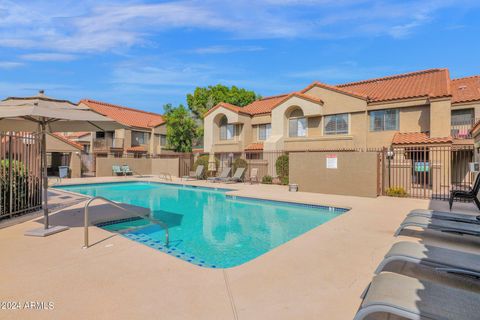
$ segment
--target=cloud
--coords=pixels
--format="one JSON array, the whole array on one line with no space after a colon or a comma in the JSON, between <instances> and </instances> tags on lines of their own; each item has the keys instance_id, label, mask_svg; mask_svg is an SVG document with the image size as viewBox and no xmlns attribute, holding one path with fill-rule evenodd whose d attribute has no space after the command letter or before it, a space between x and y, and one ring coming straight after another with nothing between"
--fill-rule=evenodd
<instances>
[{"instance_id":1,"label":"cloud","mask_svg":"<svg viewBox=\"0 0 480 320\"><path fill-rule=\"evenodd\" d=\"M24 64L20 62L6 61L0 61L0 69L11 69L15 68L22 67Z\"/></svg>"},{"instance_id":2,"label":"cloud","mask_svg":"<svg viewBox=\"0 0 480 320\"><path fill-rule=\"evenodd\" d=\"M24 60L37 61L70 61L74 60L78 58L78 56L70 54L56 53L34 53L30 54L26 54L20 55L20 58Z\"/></svg>"},{"instance_id":3,"label":"cloud","mask_svg":"<svg viewBox=\"0 0 480 320\"><path fill-rule=\"evenodd\" d=\"M251 52L260 51L264 50L264 48L259 46L242 46L234 47L236 46L215 45L217 46L212 46L193 49L192 52L199 54L222 54L238 52Z\"/></svg>"},{"instance_id":4,"label":"cloud","mask_svg":"<svg viewBox=\"0 0 480 320\"><path fill-rule=\"evenodd\" d=\"M224 33L235 39L271 39L312 38L325 39L355 37L372 37L384 35L396 38L406 37L422 26L435 20L439 11L460 7L464 9L480 5L476 0L422 0L400 1L358 0L275 0L241 1L199 0L167 1L158 3L111 0L107 2L99 2L91 0L81 1L52 1L48 2L30 1L15 2L7 0L0 0L0 46L28 49L44 50L63 53L94 53L121 50L134 46L146 46L155 42L156 35L174 30L211 30ZM229 47L221 45L203 48L203 53L224 53L233 52Z\"/></svg>"}]
</instances>

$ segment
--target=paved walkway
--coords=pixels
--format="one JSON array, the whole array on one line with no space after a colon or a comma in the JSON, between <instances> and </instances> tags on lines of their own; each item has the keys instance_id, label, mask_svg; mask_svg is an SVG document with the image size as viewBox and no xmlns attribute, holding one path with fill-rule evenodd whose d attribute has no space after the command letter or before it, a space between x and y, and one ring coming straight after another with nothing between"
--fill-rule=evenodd
<instances>
[{"instance_id":1,"label":"paved walkway","mask_svg":"<svg viewBox=\"0 0 480 320\"><path fill-rule=\"evenodd\" d=\"M82 220L84 199L72 199L73 205L52 215L52 222L68 222L73 226L70 230L45 238L23 237L24 231L39 226L41 217L0 230L0 301L37 301L54 303L54 310L0 311L0 319L245 319L352 319L360 303L360 295L371 279L373 271L395 239L392 235L409 210L416 208L446 209L446 202L380 197L375 199L307 193L291 193L281 186L237 184L226 187L239 189L231 194L271 199L294 201L353 208L350 211L241 266L223 270L201 268L104 230L94 227L90 228L91 241L97 243L87 250L82 249L83 235ZM433 235L413 233L400 237L414 241L440 241ZM101 204L93 209L93 216L115 216L115 210ZM457 244L472 248L479 243L467 237ZM469 204L459 204L457 210L472 213L475 208ZM54 191L52 203L65 196L62 192ZM81 180L83 181L112 181L126 178ZM213 186L205 182L187 182L191 184Z\"/></svg>"}]
</instances>

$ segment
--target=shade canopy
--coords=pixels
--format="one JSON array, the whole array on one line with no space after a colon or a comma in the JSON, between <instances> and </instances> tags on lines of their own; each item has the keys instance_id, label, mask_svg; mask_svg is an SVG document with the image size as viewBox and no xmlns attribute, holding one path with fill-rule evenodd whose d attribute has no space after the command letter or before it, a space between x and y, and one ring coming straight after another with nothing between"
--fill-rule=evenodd
<instances>
[{"instance_id":1,"label":"shade canopy","mask_svg":"<svg viewBox=\"0 0 480 320\"><path fill-rule=\"evenodd\" d=\"M46 130L50 132L102 131L110 131L126 127L110 119L97 113L86 107L79 106L69 101L55 99L45 96L41 90L37 96L29 97L10 97L0 102L0 131L13 131L36 132L40 131L39 124L46 123Z\"/></svg>"}]
</instances>

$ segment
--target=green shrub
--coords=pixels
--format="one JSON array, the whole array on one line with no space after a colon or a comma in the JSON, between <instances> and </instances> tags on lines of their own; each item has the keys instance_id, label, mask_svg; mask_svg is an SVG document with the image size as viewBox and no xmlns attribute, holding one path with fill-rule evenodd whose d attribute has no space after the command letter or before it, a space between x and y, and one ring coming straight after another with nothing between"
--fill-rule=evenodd
<instances>
[{"instance_id":1,"label":"green shrub","mask_svg":"<svg viewBox=\"0 0 480 320\"><path fill-rule=\"evenodd\" d=\"M264 175L266 176L263 176L262 181L263 184L272 184L273 179L272 176L268 175Z\"/></svg>"},{"instance_id":2,"label":"green shrub","mask_svg":"<svg viewBox=\"0 0 480 320\"><path fill-rule=\"evenodd\" d=\"M235 159L232 166L233 166L232 171L234 173L236 172L237 168L245 168L245 170L248 166L248 165L246 160L241 158L236 158L238 159Z\"/></svg>"},{"instance_id":3,"label":"green shrub","mask_svg":"<svg viewBox=\"0 0 480 320\"><path fill-rule=\"evenodd\" d=\"M394 197L407 197L408 195L408 194L403 187L391 187L386 190L386 194L389 196Z\"/></svg>"},{"instance_id":4,"label":"green shrub","mask_svg":"<svg viewBox=\"0 0 480 320\"><path fill-rule=\"evenodd\" d=\"M202 179L206 179L207 175L209 159L209 155L202 155L196 160L193 166L193 171L197 171L196 170L199 165L203 165L204 166L204 170L201 177ZM218 158L215 157L216 168L218 171L219 166L219 162Z\"/></svg>"},{"instance_id":5,"label":"green shrub","mask_svg":"<svg viewBox=\"0 0 480 320\"><path fill-rule=\"evenodd\" d=\"M280 177L280 184L283 185L288 185L289 183L289 177L287 176L283 176L285 177Z\"/></svg>"},{"instance_id":6,"label":"green shrub","mask_svg":"<svg viewBox=\"0 0 480 320\"><path fill-rule=\"evenodd\" d=\"M280 178L287 177L288 179L289 173L289 159L288 155L283 155L279 157L278 157L275 164L276 168L276 172L277 174Z\"/></svg>"}]
</instances>

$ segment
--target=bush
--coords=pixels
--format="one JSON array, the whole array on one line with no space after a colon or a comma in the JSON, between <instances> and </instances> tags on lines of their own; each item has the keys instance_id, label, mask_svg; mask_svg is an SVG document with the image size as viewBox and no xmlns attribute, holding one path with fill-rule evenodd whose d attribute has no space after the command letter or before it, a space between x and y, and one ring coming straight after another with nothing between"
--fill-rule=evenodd
<instances>
[{"instance_id":1,"label":"bush","mask_svg":"<svg viewBox=\"0 0 480 320\"><path fill-rule=\"evenodd\" d=\"M239 168L245 168L245 170L248 166L247 161L241 158L236 158L238 159L235 159L232 166L233 166L232 171L233 169L233 173L235 173L238 167Z\"/></svg>"},{"instance_id":2,"label":"bush","mask_svg":"<svg viewBox=\"0 0 480 320\"><path fill-rule=\"evenodd\" d=\"M284 177L286 176L282 177L280 177L280 184L283 185L288 185L289 183L289 178L288 176Z\"/></svg>"},{"instance_id":3,"label":"bush","mask_svg":"<svg viewBox=\"0 0 480 320\"><path fill-rule=\"evenodd\" d=\"M389 196L394 197L404 197L408 196L408 194L403 187L391 187L386 190L386 194Z\"/></svg>"},{"instance_id":4,"label":"bush","mask_svg":"<svg viewBox=\"0 0 480 320\"><path fill-rule=\"evenodd\" d=\"M288 155L283 155L279 157L278 157L275 164L276 168L276 172L280 179L287 177L288 179L289 173L289 159Z\"/></svg>"},{"instance_id":5,"label":"bush","mask_svg":"<svg viewBox=\"0 0 480 320\"><path fill-rule=\"evenodd\" d=\"M209 159L209 155L202 155L196 160L193 166L193 171L197 171L196 170L199 165L203 165L204 166L204 170L201 177L202 179L206 179L207 175ZM215 157L216 168L218 171L219 166L219 162L218 158Z\"/></svg>"},{"instance_id":6,"label":"bush","mask_svg":"<svg viewBox=\"0 0 480 320\"><path fill-rule=\"evenodd\" d=\"M262 179L262 183L265 184L272 184L273 179L272 176L268 175L265 175Z\"/></svg>"}]
</instances>

